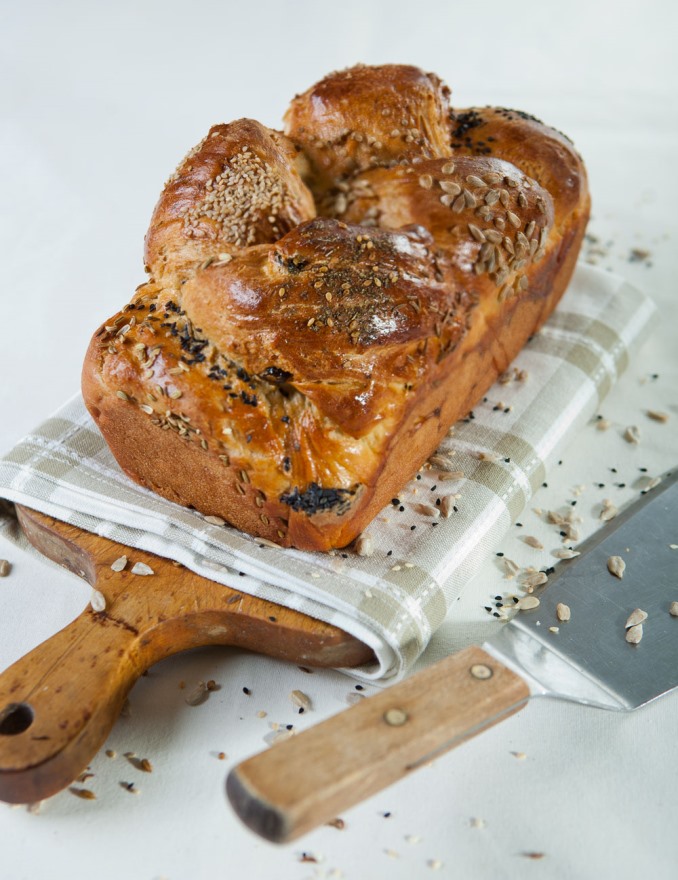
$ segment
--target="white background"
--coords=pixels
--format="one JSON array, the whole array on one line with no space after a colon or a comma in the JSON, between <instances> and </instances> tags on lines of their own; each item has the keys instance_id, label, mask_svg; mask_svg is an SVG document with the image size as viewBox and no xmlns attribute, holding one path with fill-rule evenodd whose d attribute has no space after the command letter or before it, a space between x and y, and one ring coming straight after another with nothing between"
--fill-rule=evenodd
<instances>
[{"instance_id":1,"label":"white background","mask_svg":"<svg viewBox=\"0 0 678 880\"><path fill-rule=\"evenodd\" d=\"M602 497L621 503L635 495L639 466L657 474L678 460L678 308L676 304L676 154L678 147L677 6L672 2L465 3L449 2L212 2L0 2L0 166L3 330L0 346L0 453L4 451L78 389L80 364L92 330L127 301L142 275L142 240L155 200L178 160L213 124L248 115L276 128L289 99L329 71L356 63L408 62L440 74L453 89L453 106L499 104L527 110L571 135L589 166L594 208L585 257L645 288L659 304L664 321L601 409L613 425L604 434L588 426L522 517L526 528L548 541L543 556L531 555L513 534L500 547L522 563L552 564L553 536L532 509L562 506L581 485L582 533L593 531ZM334 672L301 673L296 667L226 648L196 651L159 664L131 693L131 717L118 722L107 744L119 757L96 756L88 783L98 798L89 802L63 793L44 803L38 815L0 805L0 878L171 878L419 878L674 878L678 871L678 775L675 754L678 702L675 694L626 717L544 700L347 813L343 831L327 826L290 845L276 847L257 839L236 821L223 794L227 768L266 746L272 721L305 727L345 708L354 681ZM0 552L14 567L0 585L0 668L4 668L83 609L90 590L75 578L30 558L3 540ZM492 632L482 605L507 587L492 553L424 658L426 662ZM212 677L223 686L203 706L188 708L178 685ZM314 710L298 717L287 697L294 687L312 696ZM150 759L154 773L142 775L121 757L126 750ZM641 445L632 448L621 436L630 423L641 427ZM649 407L669 413L667 424L654 423L644 415ZM141 794L129 795L119 781L135 781ZM630 262L632 248L649 253Z\"/></svg>"}]
</instances>

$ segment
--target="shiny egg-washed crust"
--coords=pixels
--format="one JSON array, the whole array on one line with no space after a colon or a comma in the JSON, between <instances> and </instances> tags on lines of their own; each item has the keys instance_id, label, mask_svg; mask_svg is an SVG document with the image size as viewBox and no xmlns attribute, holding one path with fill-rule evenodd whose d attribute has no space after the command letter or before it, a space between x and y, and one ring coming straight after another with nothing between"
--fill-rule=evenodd
<instances>
[{"instance_id":1,"label":"shiny egg-washed crust","mask_svg":"<svg viewBox=\"0 0 678 880\"><path fill-rule=\"evenodd\" d=\"M349 544L429 458L453 423L471 409L553 310L571 277L590 211L585 168L567 138L522 112L491 108L451 111L448 88L435 76L407 66L387 65L335 72L291 102L283 134L246 119L213 127L167 182L154 213L146 239L145 260L150 277L124 309L99 328L90 344L83 370L83 397L120 465L132 479L166 497L284 546L323 551Z\"/></svg>"}]
</instances>

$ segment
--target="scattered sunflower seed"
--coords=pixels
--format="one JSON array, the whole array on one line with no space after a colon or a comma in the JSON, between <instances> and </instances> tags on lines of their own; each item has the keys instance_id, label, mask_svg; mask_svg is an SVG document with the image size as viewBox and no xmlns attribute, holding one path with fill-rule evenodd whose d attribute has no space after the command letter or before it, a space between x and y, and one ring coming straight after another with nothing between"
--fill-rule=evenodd
<instances>
[{"instance_id":1,"label":"scattered sunflower seed","mask_svg":"<svg viewBox=\"0 0 678 880\"><path fill-rule=\"evenodd\" d=\"M565 622L570 620L571 616L571 611L569 606L563 603L558 603L556 607L556 613L557 619L561 622Z\"/></svg>"},{"instance_id":2,"label":"scattered sunflower seed","mask_svg":"<svg viewBox=\"0 0 678 880\"><path fill-rule=\"evenodd\" d=\"M135 575L146 576L153 575L154 573L153 569L145 563L141 562L136 562L130 571Z\"/></svg>"},{"instance_id":3,"label":"scattered sunflower seed","mask_svg":"<svg viewBox=\"0 0 678 880\"><path fill-rule=\"evenodd\" d=\"M641 640L643 636L643 627L642 623L630 627L627 629L625 638L628 643L633 644L638 644Z\"/></svg>"},{"instance_id":4,"label":"scattered sunflower seed","mask_svg":"<svg viewBox=\"0 0 678 880\"><path fill-rule=\"evenodd\" d=\"M97 798L94 792L88 789L76 787L77 786L70 786L68 790L74 795L82 799L93 800Z\"/></svg>"},{"instance_id":5,"label":"scattered sunflower seed","mask_svg":"<svg viewBox=\"0 0 678 880\"><path fill-rule=\"evenodd\" d=\"M117 753L112 749L107 749L105 753L107 757L113 759L117 757Z\"/></svg>"},{"instance_id":6,"label":"scattered sunflower seed","mask_svg":"<svg viewBox=\"0 0 678 880\"><path fill-rule=\"evenodd\" d=\"M517 574L519 570L519 566L512 560L506 557L502 557L502 562L504 569L506 578L511 579Z\"/></svg>"},{"instance_id":7,"label":"scattered sunflower seed","mask_svg":"<svg viewBox=\"0 0 678 880\"><path fill-rule=\"evenodd\" d=\"M440 870L443 866L443 862L438 859L430 859L427 863L429 868L433 870Z\"/></svg>"},{"instance_id":8,"label":"scattered sunflower seed","mask_svg":"<svg viewBox=\"0 0 678 880\"><path fill-rule=\"evenodd\" d=\"M560 631L558 626L550 626L549 629L549 631L555 634L559 633L559 631Z\"/></svg>"},{"instance_id":9,"label":"scattered sunflower seed","mask_svg":"<svg viewBox=\"0 0 678 880\"><path fill-rule=\"evenodd\" d=\"M669 608L669 613L671 616L678 617L678 601L674 601L670 603Z\"/></svg>"},{"instance_id":10,"label":"scattered sunflower seed","mask_svg":"<svg viewBox=\"0 0 678 880\"><path fill-rule=\"evenodd\" d=\"M196 706L202 704L208 697L210 691L204 681L199 681L197 685L191 693L186 697L185 702L191 706Z\"/></svg>"},{"instance_id":11,"label":"scattered sunflower seed","mask_svg":"<svg viewBox=\"0 0 678 880\"><path fill-rule=\"evenodd\" d=\"M127 556L123 555L115 560L110 567L112 571L119 572L124 570L127 564L128 560Z\"/></svg>"},{"instance_id":12,"label":"scattered sunflower seed","mask_svg":"<svg viewBox=\"0 0 678 880\"><path fill-rule=\"evenodd\" d=\"M9 561L3 558L0 562L0 577L4 577L8 576L11 570L11 565Z\"/></svg>"},{"instance_id":13,"label":"scattered sunflower seed","mask_svg":"<svg viewBox=\"0 0 678 880\"><path fill-rule=\"evenodd\" d=\"M360 693L354 692L352 691L347 694L346 698L346 702L350 705L354 705L362 701L365 697L365 695Z\"/></svg>"},{"instance_id":14,"label":"scattered sunflower seed","mask_svg":"<svg viewBox=\"0 0 678 880\"><path fill-rule=\"evenodd\" d=\"M372 537L366 533L361 533L354 543L354 548L357 555L366 557L368 556L372 556L374 552L374 546Z\"/></svg>"},{"instance_id":15,"label":"scattered sunflower seed","mask_svg":"<svg viewBox=\"0 0 678 880\"><path fill-rule=\"evenodd\" d=\"M485 828L487 823L484 819L476 817L472 817L469 821L470 827L480 829Z\"/></svg>"},{"instance_id":16,"label":"scattered sunflower seed","mask_svg":"<svg viewBox=\"0 0 678 880\"><path fill-rule=\"evenodd\" d=\"M414 505L414 510L418 513L424 516L438 517L440 514L440 509L431 505L423 503L418 503Z\"/></svg>"},{"instance_id":17,"label":"scattered sunflower seed","mask_svg":"<svg viewBox=\"0 0 678 880\"><path fill-rule=\"evenodd\" d=\"M310 698L304 692L295 689L289 694L292 704L306 711L312 709L312 703Z\"/></svg>"},{"instance_id":18,"label":"scattered sunflower seed","mask_svg":"<svg viewBox=\"0 0 678 880\"><path fill-rule=\"evenodd\" d=\"M530 546L536 549L543 549L543 545L539 539L534 536L529 535L524 537L524 542Z\"/></svg>"},{"instance_id":19,"label":"scattered sunflower seed","mask_svg":"<svg viewBox=\"0 0 678 880\"><path fill-rule=\"evenodd\" d=\"M442 498L440 508L440 515L444 518L449 518L454 509L454 503L455 499L454 495L447 495Z\"/></svg>"},{"instance_id":20,"label":"scattered sunflower seed","mask_svg":"<svg viewBox=\"0 0 678 880\"><path fill-rule=\"evenodd\" d=\"M660 422L664 423L668 420L669 416L666 412L651 410L647 410L647 416L651 419Z\"/></svg>"},{"instance_id":21,"label":"scattered sunflower seed","mask_svg":"<svg viewBox=\"0 0 678 880\"><path fill-rule=\"evenodd\" d=\"M607 419L601 418L596 423L596 429L600 431L604 431L609 429L611 423Z\"/></svg>"},{"instance_id":22,"label":"scattered sunflower seed","mask_svg":"<svg viewBox=\"0 0 678 880\"><path fill-rule=\"evenodd\" d=\"M624 432L624 439L628 442L632 444L639 444L640 440L640 431L638 427L634 425L631 425L626 428Z\"/></svg>"},{"instance_id":23,"label":"scattered sunflower seed","mask_svg":"<svg viewBox=\"0 0 678 880\"><path fill-rule=\"evenodd\" d=\"M93 588L90 599L90 604L94 612L101 613L106 609L106 600L104 595L99 591Z\"/></svg>"},{"instance_id":24,"label":"scattered sunflower seed","mask_svg":"<svg viewBox=\"0 0 678 880\"><path fill-rule=\"evenodd\" d=\"M643 623L648 617L647 613L641 609L637 608L629 615L624 628L629 628Z\"/></svg>"},{"instance_id":25,"label":"scattered sunflower seed","mask_svg":"<svg viewBox=\"0 0 678 880\"><path fill-rule=\"evenodd\" d=\"M531 610L537 608L540 604L540 600L534 596L529 595L520 599L516 605L519 610Z\"/></svg>"},{"instance_id":26,"label":"scattered sunflower seed","mask_svg":"<svg viewBox=\"0 0 678 880\"><path fill-rule=\"evenodd\" d=\"M618 513L617 507L612 503L610 499L606 499L603 501L603 505L599 515L599 519L605 522L609 521L615 517Z\"/></svg>"},{"instance_id":27,"label":"scattered sunflower seed","mask_svg":"<svg viewBox=\"0 0 678 880\"><path fill-rule=\"evenodd\" d=\"M204 521L210 524L221 526L225 525L225 521L220 517L212 515L204 516Z\"/></svg>"},{"instance_id":28,"label":"scattered sunflower seed","mask_svg":"<svg viewBox=\"0 0 678 880\"><path fill-rule=\"evenodd\" d=\"M546 584L548 580L548 576L543 572L537 571L538 572L533 572L523 577L520 582L525 586L534 588Z\"/></svg>"},{"instance_id":29,"label":"scattered sunflower seed","mask_svg":"<svg viewBox=\"0 0 678 880\"><path fill-rule=\"evenodd\" d=\"M578 551L568 548L565 548L554 551L553 555L558 558L563 559L570 559L580 555L580 551Z\"/></svg>"},{"instance_id":30,"label":"scattered sunflower seed","mask_svg":"<svg viewBox=\"0 0 678 880\"><path fill-rule=\"evenodd\" d=\"M610 556L607 561L607 567L610 573L621 580L623 577L626 565L623 559L618 556Z\"/></svg>"}]
</instances>

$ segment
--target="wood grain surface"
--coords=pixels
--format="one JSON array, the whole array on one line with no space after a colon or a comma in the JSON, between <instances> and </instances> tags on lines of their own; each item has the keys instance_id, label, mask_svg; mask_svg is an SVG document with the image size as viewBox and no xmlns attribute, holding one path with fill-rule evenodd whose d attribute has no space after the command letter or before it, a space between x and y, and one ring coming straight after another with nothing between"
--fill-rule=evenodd
<instances>
[{"instance_id":1,"label":"wood grain surface","mask_svg":"<svg viewBox=\"0 0 678 880\"><path fill-rule=\"evenodd\" d=\"M227 778L227 793L236 812L253 831L272 842L287 842L340 815L343 811L521 709L530 697L527 683L479 647L474 646L434 664L402 682L253 757L234 768Z\"/></svg>"},{"instance_id":2,"label":"wood grain surface","mask_svg":"<svg viewBox=\"0 0 678 880\"><path fill-rule=\"evenodd\" d=\"M103 744L137 678L154 663L186 649L217 644L236 646L301 664L320 667L357 666L373 660L371 649L344 631L300 613L200 577L184 567L143 551L129 548L23 507L18 509L20 523L29 540L39 551L87 580L105 597L105 611L95 612L90 605L74 621L0 674L0 800L16 803L30 803L52 795L74 781ZM155 572L151 577L131 573L132 562L143 562ZM110 564L124 554L131 560L126 569L115 573Z\"/></svg>"}]
</instances>

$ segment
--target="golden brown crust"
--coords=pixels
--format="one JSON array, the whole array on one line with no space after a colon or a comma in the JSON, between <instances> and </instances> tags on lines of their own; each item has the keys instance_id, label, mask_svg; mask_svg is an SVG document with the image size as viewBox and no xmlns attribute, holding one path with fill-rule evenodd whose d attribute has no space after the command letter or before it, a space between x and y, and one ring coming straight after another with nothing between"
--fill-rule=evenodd
<instances>
[{"instance_id":1,"label":"golden brown crust","mask_svg":"<svg viewBox=\"0 0 678 880\"><path fill-rule=\"evenodd\" d=\"M446 89L437 78L410 67L389 66L334 73L293 102L286 121L289 138L247 119L213 128L168 182L154 213L145 246L152 277L125 308L99 329L90 343L83 371L83 397L120 464L133 479L176 502L222 517L243 530L287 546L322 550L344 546L357 536L433 452L452 423L471 408L553 310L573 271L590 208L582 162L564 137L516 111L449 112ZM387 126L397 115L411 121L407 140ZM388 113L374 116L375 94ZM345 137L346 131L363 133L366 138Z\"/></svg>"},{"instance_id":2,"label":"golden brown crust","mask_svg":"<svg viewBox=\"0 0 678 880\"><path fill-rule=\"evenodd\" d=\"M351 177L354 173L376 166L389 166L418 157L440 157L449 155L448 106L449 90L435 74L427 74L414 66L388 65L377 67L359 66L330 74L293 100L285 115L285 133L302 148L309 160L311 169L310 177L316 198Z\"/></svg>"}]
</instances>

